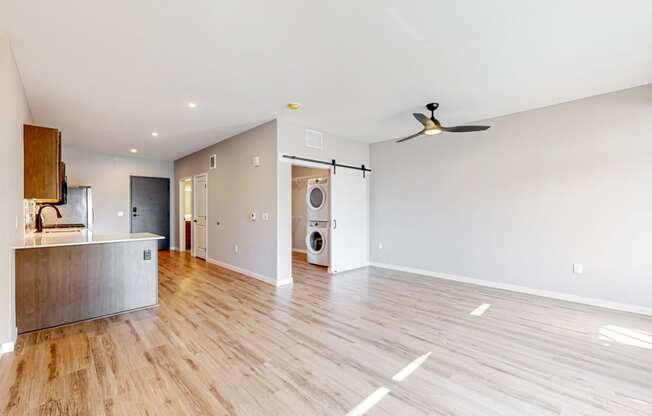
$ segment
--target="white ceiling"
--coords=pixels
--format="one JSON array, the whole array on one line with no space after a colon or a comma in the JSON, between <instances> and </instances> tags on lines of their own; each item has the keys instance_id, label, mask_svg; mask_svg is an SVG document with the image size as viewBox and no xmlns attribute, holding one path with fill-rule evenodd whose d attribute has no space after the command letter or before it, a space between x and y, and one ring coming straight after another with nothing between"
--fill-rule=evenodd
<instances>
[{"instance_id":1,"label":"white ceiling","mask_svg":"<svg viewBox=\"0 0 652 416\"><path fill-rule=\"evenodd\" d=\"M290 115L309 126L347 138L372 142L410 134L420 127L409 115L431 100L442 103L437 117L448 125L489 118L652 82L652 2L648 0L597 1L437 0L409 1L353 0L344 1L268 0L75 0L63 1L1 0L0 29L9 33L35 122L62 128L65 144L126 156L132 146L140 149L139 156L172 160L267 120L288 113L284 105L291 100L303 103L302 111ZM198 103L196 110L185 107L190 100ZM153 130L160 132L159 138L150 137Z\"/></svg>"}]
</instances>

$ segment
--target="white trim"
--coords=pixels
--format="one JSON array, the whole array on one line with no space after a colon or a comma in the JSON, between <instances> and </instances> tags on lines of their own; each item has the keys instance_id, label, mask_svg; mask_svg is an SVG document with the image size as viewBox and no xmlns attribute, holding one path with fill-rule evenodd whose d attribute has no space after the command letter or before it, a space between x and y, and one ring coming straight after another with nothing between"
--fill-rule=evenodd
<instances>
[{"instance_id":1,"label":"white trim","mask_svg":"<svg viewBox=\"0 0 652 416\"><path fill-rule=\"evenodd\" d=\"M185 242L185 217L184 213L185 209L185 182L189 179L194 192L194 187L193 176L185 177L179 180L178 211L178 225L179 229L177 241L178 247L174 247L179 251L186 251ZM194 205L194 200L192 202Z\"/></svg>"},{"instance_id":2,"label":"white trim","mask_svg":"<svg viewBox=\"0 0 652 416\"><path fill-rule=\"evenodd\" d=\"M197 236L196 228L195 213L197 193L197 182L198 178L205 177L206 182L205 199L205 206L206 222L205 229L206 255L206 259L208 259L209 246L208 235L209 222L208 205L208 173L202 173L200 174L194 175L193 180L192 191L193 195L192 214L193 221L191 225L192 228L191 233L192 234L191 255L192 257L196 257L196 250L197 244L196 240Z\"/></svg>"},{"instance_id":3,"label":"white trim","mask_svg":"<svg viewBox=\"0 0 652 416\"><path fill-rule=\"evenodd\" d=\"M344 269L336 271L332 270L329 266L328 273L333 274L337 274L346 272L363 268L367 267L371 265L371 264L367 262L359 265L352 266Z\"/></svg>"},{"instance_id":4,"label":"white trim","mask_svg":"<svg viewBox=\"0 0 652 416\"><path fill-rule=\"evenodd\" d=\"M652 308L636 305L626 304L600 299L580 296L551 291L522 286L485 280L463 276L442 273L421 269L391 264L375 262L371 262L370 265L376 267L421 275L431 277L472 284L482 286L539 296L582 304L601 307L609 309L652 316Z\"/></svg>"},{"instance_id":5,"label":"white trim","mask_svg":"<svg viewBox=\"0 0 652 416\"><path fill-rule=\"evenodd\" d=\"M278 287L281 286L294 283L291 277L286 279L278 280L274 278L268 277L249 270L210 258L207 258L206 261L216 265L256 279L264 282Z\"/></svg>"},{"instance_id":6,"label":"white trim","mask_svg":"<svg viewBox=\"0 0 652 416\"><path fill-rule=\"evenodd\" d=\"M14 351L15 347L15 343L17 339L18 334L17 327L14 327L12 336L13 340L14 341L11 341L0 344L0 356L1 356L6 353L8 353Z\"/></svg>"},{"instance_id":7,"label":"white trim","mask_svg":"<svg viewBox=\"0 0 652 416\"><path fill-rule=\"evenodd\" d=\"M277 280L275 284L277 288L278 287L293 284L293 279L294 278L290 277L286 279Z\"/></svg>"},{"instance_id":8,"label":"white trim","mask_svg":"<svg viewBox=\"0 0 652 416\"><path fill-rule=\"evenodd\" d=\"M294 252L305 254L307 254L307 250L294 248L291 250Z\"/></svg>"},{"instance_id":9,"label":"white trim","mask_svg":"<svg viewBox=\"0 0 652 416\"><path fill-rule=\"evenodd\" d=\"M0 344L0 355L10 352L14 351L15 345L15 341L10 341L12 342L7 342Z\"/></svg>"},{"instance_id":10,"label":"white trim","mask_svg":"<svg viewBox=\"0 0 652 416\"><path fill-rule=\"evenodd\" d=\"M178 247L174 246L170 246L170 251L181 251Z\"/></svg>"}]
</instances>

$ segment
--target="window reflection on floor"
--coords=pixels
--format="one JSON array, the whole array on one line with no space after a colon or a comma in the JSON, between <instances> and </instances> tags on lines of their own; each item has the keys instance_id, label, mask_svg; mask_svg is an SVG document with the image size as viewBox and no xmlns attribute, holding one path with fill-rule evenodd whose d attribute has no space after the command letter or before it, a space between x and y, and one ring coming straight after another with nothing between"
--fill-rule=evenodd
<instances>
[{"instance_id":1,"label":"window reflection on floor","mask_svg":"<svg viewBox=\"0 0 652 416\"><path fill-rule=\"evenodd\" d=\"M381 387L376 390L363 401L347 414L346 416L359 416L363 415L387 395L391 391L385 387Z\"/></svg>"},{"instance_id":2,"label":"window reflection on floor","mask_svg":"<svg viewBox=\"0 0 652 416\"><path fill-rule=\"evenodd\" d=\"M607 325L599 329L599 339L610 341L626 345L648 349L652 349L652 334L643 331L631 329L613 325Z\"/></svg>"},{"instance_id":3,"label":"window reflection on floor","mask_svg":"<svg viewBox=\"0 0 652 416\"><path fill-rule=\"evenodd\" d=\"M431 354L431 352L427 353L417 358L407 365L392 378L394 381L398 381L400 382L404 380L413 372L423 364Z\"/></svg>"},{"instance_id":4,"label":"window reflection on floor","mask_svg":"<svg viewBox=\"0 0 652 416\"><path fill-rule=\"evenodd\" d=\"M473 311L470 314L474 316L481 316L490 308L491 304L484 303L479 306Z\"/></svg>"}]
</instances>

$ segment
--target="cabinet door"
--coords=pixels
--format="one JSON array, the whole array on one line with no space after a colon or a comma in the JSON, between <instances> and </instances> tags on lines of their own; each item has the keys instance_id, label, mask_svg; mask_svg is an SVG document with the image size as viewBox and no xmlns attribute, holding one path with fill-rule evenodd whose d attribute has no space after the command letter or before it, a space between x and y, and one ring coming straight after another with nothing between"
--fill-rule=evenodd
<instances>
[{"instance_id":1,"label":"cabinet door","mask_svg":"<svg viewBox=\"0 0 652 416\"><path fill-rule=\"evenodd\" d=\"M24 125L24 199L34 199L40 202L58 202L61 197L61 183L63 179L61 169L61 139L58 130L36 126Z\"/></svg>"}]
</instances>

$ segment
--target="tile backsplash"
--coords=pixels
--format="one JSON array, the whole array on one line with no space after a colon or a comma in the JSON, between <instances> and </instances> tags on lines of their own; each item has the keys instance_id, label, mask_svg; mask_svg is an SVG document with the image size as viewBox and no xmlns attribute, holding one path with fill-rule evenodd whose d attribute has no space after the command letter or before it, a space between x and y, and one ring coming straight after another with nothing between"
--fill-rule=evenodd
<instances>
[{"instance_id":1,"label":"tile backsplash","mask_svg":"<svg viewBox=\"0 0 652 416\"><path fill-rule=\"evenodd\" d=\"M35 231L35 216L37 208L36 202L32 200L28 199L24 199L24 215L25 233L27 234L31 233Z\"/></svg>"}]
</instances>

